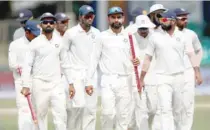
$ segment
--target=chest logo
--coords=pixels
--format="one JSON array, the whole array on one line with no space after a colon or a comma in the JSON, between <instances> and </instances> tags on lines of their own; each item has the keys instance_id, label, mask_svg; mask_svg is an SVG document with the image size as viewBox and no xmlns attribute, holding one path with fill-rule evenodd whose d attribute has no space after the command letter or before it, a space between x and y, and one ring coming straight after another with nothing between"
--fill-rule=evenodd
<instances>
[{"instance_id":1,"label":"chest logo","mask_svg":"<svg viewBox=\"0 0 210 130\"><path fill-rule=\"evenodd\" d=\"M124 41L126 43L129 41L125 38Z\"/></svg>"},{"instance_id":2,"label":"chest logo","mask_svg":"<svg viewBox=\"0 0 210 130\"><path fill-rule=\"evenodd\" d=\"M180 42L181 41L179 37L177 37L176 40L178 42Z\"/></svg>"},{"instance_id":3,"label":"chest logo","mask_svg":"<svg viewBox=\"0 0 210 130\"><path fill-rule=\"evenodd\" d=\"M93 33L92 38L93 39L95 39L95 35Z\"/></svg>"},{"instance_id":4,"label":"chest logo","mask_svg":"<svg viewBox=\"0 0 210 130\"><path fill-rule=\"evenodd\" d=\"M55 44L55 47L58 48L60 46L57 44Z\"/></svg>"}]
</instances>

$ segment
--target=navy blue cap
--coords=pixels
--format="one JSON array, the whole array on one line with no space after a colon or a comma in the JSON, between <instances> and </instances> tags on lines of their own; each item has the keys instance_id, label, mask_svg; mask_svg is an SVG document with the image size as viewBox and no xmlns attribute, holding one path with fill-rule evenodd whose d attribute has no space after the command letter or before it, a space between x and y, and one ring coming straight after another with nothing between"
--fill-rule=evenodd
<instances>
[{"instance_id":1,"label":"navy blue cap","mask_svg":"<svg viewBox=\"0 0 210 130\"><path fill-rule=\"evenodd\" d=\"M69 17L64 13L56 13L55 16L56 20L59 21L69 20Z\"/></svg>"},{"instance_id":2,"label":"navy blue cap","mask_svg":"<svg viewBox=\"0 0 210 130\"><path fill-rule=\"evenodd\" d=\"M84 5L80 7L79 10L79 14L80 16L89 14L90 13L94 13L94 11L92 7L88 5Z\"/></svg>"},{"instance_id":3,"label":"navy blue cap","mask_svg":"<svg viewBox=\"0 0 210 130\"><path fill-rule=\"evenodd\" d=\"M30 30L30 32L34 34L36 36L40 35L40 28L37 26L39 26L39 22L37 21L32 20L28 20L25 25L24 29L26 30Z\"/></svg>"},{"instance_id":4,"label":"navy blue cap","mask_svg":"<svg viewBox=\"0 0 210 130\"><path fill-rule=\"evenodd\" d=\"M19 14L19 18L18 16L17 21L21 21L19 22L23 21L28 20L33 18L33 15L31 11L27 9L24 9L20 11Z\"/></svg>"},{"instance_id":5,"label":"navy blue cap","mask_svg":"<svg viewBox=\"0 0 210 130\"><path fill-rule=\"evenodd\" d=\"M40 18L41 21L46 18L53 18L54 21L56 21L56 19L54 15L48 12L47 12L43 14L42 15Z\"/></svg>"},{"instance_id":6,"label":"navy blue cap","mask_svg":"<svg viewBox=\"0 0 210 130\"><path fill-rule=\"evenodd\" d=\"M140 7L138 7L134 9L131 14L134 18L135 17L139 15L146 14L147 12L147 11Z\"/></svg>"},{"instance_id":7,"label":"navy blue cap","mask_svg":"<svg viewBox=\"0 0 210 130\"><path fill-rule=\"evenodd\" d=\"M115 6L116 7L111 7L108 11L108 15L115 14L124 14L123 10L119 7Z\"/></svg>"},{"instance_id":8,"label":"navy blue cap","mask_svg":"<svg viewBox=\"0 0 210 130\"><path fill-rule=\"evenodd\" d=\"M176 16L183 15L188 15L190 13L188 11L182 8L177 8L175 9L174 10L175 14L176 12Z\"/></svg>"},{"instance_id":9,"label":"navy blue cap","mask_svg":"<svg viewBox=\"0 0 210 130\"><path fill-rule=\"evenodd\" d=\"M176 15L174 11L172 10L168 10L160 14L161 17L166 18L170 18L175 19L176 17Z\"/></svg>"}]
</instances>

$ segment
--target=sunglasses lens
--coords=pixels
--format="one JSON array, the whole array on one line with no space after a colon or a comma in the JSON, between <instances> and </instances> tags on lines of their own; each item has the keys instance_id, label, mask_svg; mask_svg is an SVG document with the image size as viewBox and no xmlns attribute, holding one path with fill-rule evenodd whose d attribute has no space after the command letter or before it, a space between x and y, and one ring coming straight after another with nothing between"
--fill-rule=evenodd
<instances>
[{"instance_id":1,"label":"sunglasses lens","mask_svg":"<svg viewBox=\"0 0 210 130\"><path fill-rule=\"evenodd\" d=\"M93 19L93 15L87 15L83 18L87 19L91 19L89 18Z\"/></svg>"},{"instance_id":2,"label":"sunglasses lens","mask_svg":"<svg viewBox=\"0 0 210 130\"><path fill-rule=\"evenodd\" d=\"M61 21L62 24L64 24L68 23L67 19L66 21Z\"/></svg>"},{"instance_id":3,"label":"sunglasses lens","mask_svg":"<svg viewBox=\"0 0 210 130\"><path fill-rule=\"evenodd\" d=\"M48 23L52 25L54 24L54 21L44 21L41 23L45 24L49 24Z\"/></svg>"}]
</instances>

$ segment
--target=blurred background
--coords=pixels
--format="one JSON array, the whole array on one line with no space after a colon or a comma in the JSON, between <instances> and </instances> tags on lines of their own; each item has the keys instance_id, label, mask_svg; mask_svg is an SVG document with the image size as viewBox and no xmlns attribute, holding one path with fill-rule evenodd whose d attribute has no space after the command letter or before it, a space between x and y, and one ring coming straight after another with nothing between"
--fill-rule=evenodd
<instances>
[{"instance_id":1,"label":"blurred background","mask_svg":"<svg viewBox=\"0 0 210 130\"><path fill-rule=\"evenodd\" d=\"M188 27L196 32L202 44L204 53L201 70L204 81L202 85L196 87L196 100L197 106L195 119L196 121L193 127L193 130L210 130L210 126L208 124L210 121L210 69L210 5L210 1L93 1L89 0L85 1L44 1L46 0L38 1L24 1L21 0L17 1L0 1L0 67L0 130L12 130L17 129L17 123L15 114L15 97L13 81L12 74L9 70L8 65L8 48L9 44L12 40L13 34L15 30L20 27L20 23L15 20L18 16L18 12L23 9L30 9L33 13L35 19L38 19L42 14L46 12L50 12L54 14L57 12L65 12L70 18L70 27L71 27L77 24L78 16L78 8L84 4L91 5L95 9L96 15L94 22L94 26L102 31L108 29L107 20L107 11L109 7L114 6L120 6L124 10L126 19L125 24L125 28L129 24L132 19L131 12L137 7L141 7L149 12L150 6L156 3L163 4L165 8L171 9L179 7L187 9L191 13L189 16L189 21ZM8 122L5 120L14 120Z\"/></svg>"}]
</instances>

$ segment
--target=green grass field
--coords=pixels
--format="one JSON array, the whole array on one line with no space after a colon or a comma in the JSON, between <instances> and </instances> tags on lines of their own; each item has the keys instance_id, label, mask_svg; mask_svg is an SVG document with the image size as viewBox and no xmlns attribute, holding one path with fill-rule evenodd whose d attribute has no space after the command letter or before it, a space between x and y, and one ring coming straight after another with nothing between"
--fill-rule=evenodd
<instances>
[{"instance_id":1,"label":"green grass field","mask_svg":"<svg viewBox=\"0 0 210 130\"><path fill-rule=\"evenodd\" d=\"M210 124L209 126L210 120L210 96L198 96L196 97L195 114L194 119L193 130L210 130ZM17 113L13 111L14 112L9 112L8 110L16 108L15 107L15 100L1 100L0 98L0 130L17 130ZM97 115L97 119L96 130L100 130L100 111L98 111ZM48 119L49 130L53 130L52 119L52 117L50 113ZM3 109L5 110L7 111L3 111Z\"/></svg>"}]
</instances>

